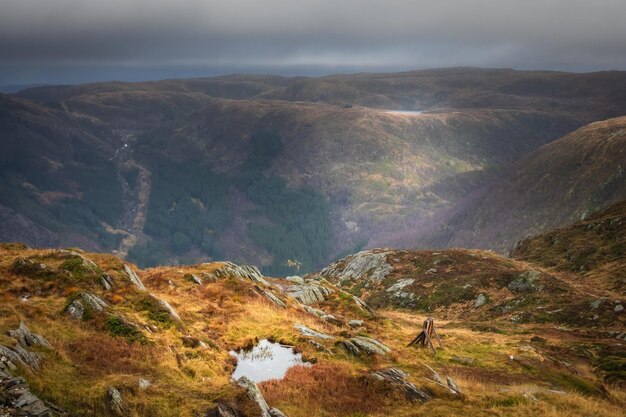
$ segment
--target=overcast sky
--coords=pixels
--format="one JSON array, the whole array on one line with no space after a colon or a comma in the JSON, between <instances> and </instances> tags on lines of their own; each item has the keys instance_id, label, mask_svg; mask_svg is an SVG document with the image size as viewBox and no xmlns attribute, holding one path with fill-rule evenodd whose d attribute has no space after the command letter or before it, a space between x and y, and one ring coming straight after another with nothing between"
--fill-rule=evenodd
<instances>
[{"instance_id":1,"label":"overcast sky","mask_svg":"<svg viewBox=\"0 0 626 417\"><path fill-rule=\"evenodd\" d=\"M116 79L133 80L239 72L256 72L288 74L315 74L351 71L384 71L451 66L512 67L522 69L554 69L576 71L626 69L626 0L256 0L0 0L0 83L75 82Z\"/></svg>"}]
</instances>

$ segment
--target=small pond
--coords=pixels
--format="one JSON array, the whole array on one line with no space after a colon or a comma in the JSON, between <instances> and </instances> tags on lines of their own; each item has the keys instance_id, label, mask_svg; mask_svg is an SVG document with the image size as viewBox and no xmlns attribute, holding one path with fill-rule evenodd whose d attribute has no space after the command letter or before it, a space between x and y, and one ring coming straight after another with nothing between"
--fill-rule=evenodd
<instances>
[{"instance_id":1,"label":"small pond","mask_svg":"<svg viewBox=\"0 0 626 417\"><path fill-rule=\"evenodd\" d=\"M303 361L301 353L295 353L292 347L271 342L265 339L259 341L257 345L250 350L230 351L231 355L237 358L238 362L232 378L236 380L245 375L256 383L273 379L282 379L285 375L288 369L294 366L310 366L310 363Z\"/></svg>"}]
</instances>

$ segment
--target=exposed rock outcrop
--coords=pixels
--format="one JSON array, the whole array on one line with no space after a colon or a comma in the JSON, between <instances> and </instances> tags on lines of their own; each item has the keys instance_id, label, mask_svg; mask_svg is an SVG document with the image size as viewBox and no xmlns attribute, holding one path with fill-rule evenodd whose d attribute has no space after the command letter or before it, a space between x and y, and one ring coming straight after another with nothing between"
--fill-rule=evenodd
<instances>
[{"instance_id":1,"label":"exposed rock outcrop","mask_svg":"<svg viewBox=\"0 0 626 417\"><path fill-rule=\"evenodd\" d=\"M321 285L310 283L306 283L301 285L293 285L286 288L286 295L295 299L302 304L309 305L325 301L333 292L331 289Z\"/></svg>"},{"instance_id":2,"label":"exposed rock outcrop","mask_svg":"<svg viewBox=\"0 0 626 417\"><path fill-rule=\"evenodd\" d=\"M89 309L96 312L102 312L108 307L107 303L97 296L89 293L81 293L70 303L66 309L67 313L74 319L83 319L85 316L85 312Z\"/></svg>"},{"instance_id":3,"label":"exposed rock outcrop","mask_svg":"<svg viewBox=\"0 0 626 417\"><path fill-rule=\"evenodd\" d=\"M267 403L258 387L254 381L245 376L243 376L237 380L237 385L245 389L248 397L258 405L260 412L261 417L273 417L270 413L270 408Z\"/></svg>"},{"instance_id":4,"label":"exposed rock outcrop","mask_svg":"<svg viewBox=\"0 0 626 417\"><path fill-rule=\"evenodd\" d=\"M94 262L83 255L75 251L66 249L64 249L59 251L60 253L67 254L71 255L71 256L80 258L84 267L92 272L98 272L100 269L98 265Z\"/></svg>"},{"instance_id":5,"label":"exposed rock outcrop","mask_svg":"<svg viewBox=\"0 0 626 417\"><path fill-rule=\"evenodd\" d=\"M263 290L259 289L264 296L274 304L279 307L284 308L286 308L286 304L280 299L275 295L269 291Z\"/></svg>"},{"instance_id":6,"label":"exposed rock outcrop","mask_svg":"<svg viewBox=\"0 0 626 417\"><path fill-rule=\"evenodd\" d=\"M0 416L46 417L53 417L54 415L51 410L46 404L30 391L30 387L22 377L12 377L10 372L4 363L0 361Z\"/></svg>"},{"instance_id":7,"label":"exposed rock outcrop","mask_svg":"<svg viewBox=\"0 0 626 417\"><path fill-rule=\"evenodd\" d=\"M124 265L124 270L128 276L131 283L135 285L140 290L144 291L147 289L134 271L129 265L125 264Z\"/></svg>"},{"instance_id":8,"label":"exposed rock outcrop","mask_svg":"<svg viewBox=\"0 0 626 417\"><path fill-rule=\"evenodd\" d=\"M379 380L389 384L394 388L405 393L406 397L411 401L417 401L424 402L430 400L431 396L425 392L419 389L412 383L407 380L408 374L400 369L394 368L389 368L377 371L371 373L371 376Z\"/></svg>"},{"instance_id":9,"label":"exposed rock outcrop","mask_svg":"<svg viewBox=\"0 0 626 417\"><path fill-rule=\"evenodd\" d=\"M350 338L350 342L366 353L371 355L376 354L383 356L392 351L390 348L378 341L372 338L360 336Z\"/></svg>"},{"instance_id":10,"label":"exposed rock outcrop","mask_svg":"<svg viewBox=\"0 0 626 417\"><path fill-rule=\"evenodd\" d=\"M296 324L295 323L294 328L298 330L303 336L329 340L334 338L333 336L313 330L301 324Z\"/></svg>"},{"instance_id":11,"label":"exposed rock outcrop","mask_svg":"<svg viewBox=\"0 0 626 417\"><path fill-rule=\"evenodd\" d=\"M121 394L115 387L109 386L107 389L105 397L108 409L116 415L121 416L125 415L126 411L126 407L123 401Z\"/></svg>"},{"instance_id":12,"label":"exposed rock outcrop","mask_svg":"<svg viewBox=\"0 0 626 417\"><path fill-rule=\"evenodd\" d=\"M517 292L534 292L539 291L543 289L543 285L540 284L539 279L541 272L532 270L530 271L526 271L522 273L514 280L509 283L508 288L510 291Z\"/></svg>"},{"instance_id":13,"label":"exposed rock outcrop","mask_svg":"<svg viewBox=\"0 0 626 417\"><path fill-rule=\"evenodd\" d=\"M33 333L29 330L23 321L21 321L17 329L8 331L8 335L18 341L19 345L25 349L36 345L41 346L48 348L52 348L48 341L43 337L39 334Z\"/></svg>"},{"instance_id":14,"label":"exposed rock outcrop","mask_svg":"<svg viewBox=\"0 0 626 417\"><path fill-rule=\"evenodd\" d=\"M245 265L241 266L228 261L224 262L222 266L213 272L216 277L221 278L232 276L242 279L248 279L260 285L266 286L270 286L269 282L265 279L256 266Z\"/></svg>"},{"instance_id":15,"label":"exposed rock outcrop","mask_svg":"<svg viewBox=\"0 0 626 417\"><path fill-rule=\"evenodd\" d=\"M392 251L382 250L370 251L369 249L347 257L323 269L318 275L334 282L340 283L360 279L367 281L381 281L390 273L392 269L391 265L387 263L387 256Z\"/></svg>"},{"instance_id":16,"label":"exposed rock outcrop","mask_svg":"<svg viewBox=\"0 0 626 417\"><path fill-rule=\"evenodd\" d=\"M181 321L180 317L173 307L166 301L160 298L159 298L152 294L150 294L151 297L155 299L158 303L173 319L177 321Z\"/></svg>"}]
</instances>

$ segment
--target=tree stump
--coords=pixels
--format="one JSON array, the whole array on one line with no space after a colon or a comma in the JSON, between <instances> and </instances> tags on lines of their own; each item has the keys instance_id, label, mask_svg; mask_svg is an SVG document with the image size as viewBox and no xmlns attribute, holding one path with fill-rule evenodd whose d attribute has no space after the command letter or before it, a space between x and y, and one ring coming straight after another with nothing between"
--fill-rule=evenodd
<instances>
[{"instance_id":1,"label":"tree stump","mask_svg":"<svg viewBox=\"0 0 626 417\"><path fill-rule=\"evenodd\" d=\"M440 348L444 348L443 347L442 343L435 329L434 321L434 317L429 317L423 322L423 326L422 330L406 347L417 345L421 347L430 347L435 354L437 353L432 340L434 336L437 340Z\"/></svg>"}]
</instances>

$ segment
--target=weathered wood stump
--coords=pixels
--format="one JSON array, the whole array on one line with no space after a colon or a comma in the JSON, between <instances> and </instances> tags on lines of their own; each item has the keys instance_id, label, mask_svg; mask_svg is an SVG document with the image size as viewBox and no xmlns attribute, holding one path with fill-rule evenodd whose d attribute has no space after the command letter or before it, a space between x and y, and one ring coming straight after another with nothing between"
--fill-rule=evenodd
<instances>
[{"instance_id":1,"label":"weathered wood stump","mask_svg":"<svg viewBox=\"0 0 626 417\"><path fill-rule=\"evenodd\" d=\"M432 340L434 336L437 340L440 348L444 348L443 347L442 343L435 329L434 321L434 317L428 317L423 323L423 329L406 347L417 345L421 347L430 347L435 354L436 350Z\"/></svg>"}]
</instances>

